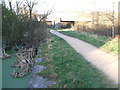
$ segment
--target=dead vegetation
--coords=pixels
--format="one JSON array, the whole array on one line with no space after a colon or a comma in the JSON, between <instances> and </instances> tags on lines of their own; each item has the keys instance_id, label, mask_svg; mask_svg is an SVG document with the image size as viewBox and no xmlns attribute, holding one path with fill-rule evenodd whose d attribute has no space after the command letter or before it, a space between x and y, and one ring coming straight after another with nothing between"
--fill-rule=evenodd
<instances>
[{"instance_id":1,"label":"dead vegetation","mask_svg":"<svg viewBox=\"0 0 120 90\"><path fill-rule=\"evenodd\" d=\"M7 54L4 49L2 49L2 53L0 55L0 59L3 59L1 60L8 58L12 57L10 56L12 55Z\"/></svg>"},{"instance_id":2,"label":"dead vegetation","mask_svg":"<svg viewBox=\"0 0 120 90\"><path fill-rule=\"evenodd\" d=\"M15 69L12 74L13 77L15 78L24 77L31 72L32 68L34 64L34 60L33 57L35 54L35 50L33 46L32 48L26 49L27 48L23 49L20 49L16 54L16 59L12 66L12 67L16 68Z\"/></svg>"}]
</instances>

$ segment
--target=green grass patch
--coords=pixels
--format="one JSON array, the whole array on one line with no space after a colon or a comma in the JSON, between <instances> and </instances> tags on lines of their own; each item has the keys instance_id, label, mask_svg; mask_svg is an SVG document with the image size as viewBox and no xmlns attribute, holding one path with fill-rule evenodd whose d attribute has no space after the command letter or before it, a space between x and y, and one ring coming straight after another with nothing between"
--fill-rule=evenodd
<instances>
[{"instance_id":1,"label":"green grass patch","mask_svg":"<svg viewBox=\"0 0 120 90\"><path fill-rule=\"evenodd\" d=\"M62 30L64 29L59 29L55 28L52 30Z\"/></svg>"},{"instance_id":2,"label":"green grass patch","mask_svg":"<svg viewBox=\"0 0 120 90\"><path fill-rule=\"evenodd\" d=\"M92 33L81 32L75 31L60 31L60 33L66 34L66 35L74 37L84 41L93 45L99 48L101 48L109 52L111 52L115 54L118 54L118 41L105 36L102 36L96 35Z\"/></svg>"},{"instance_id":3,"label":"green grass patch","mask_svg":"<svg viewBox=\"0 0 120 90\"><path fill-rule=\"evenodd\" d=\"M88 62L79 54L66 42L62 39L54 35L50 34L49 33L49 38L48 42L41 45L40 48L42 51L42 53L41 53L44 58L40 64L45 66L48 67L41 72L37 74L46 78L50 78L48 79L53 80L57 83L54 85L49 87L62 88L103 88L112 87L112 82L107 79L106 78L103 74L92 65Z\"/></svg>"},{"instance_id":4,"label":"green grass patch","mask_svg":"<svg viewBox=\"0 0 120 90\"><path fill-rule=\"evenodd\" d=\"M120 42L118 41L118 39L112 39L112 40L107 42L101 48L113 52L114 54L118 55L118 49L120 49L120 48L117 47L120 46ZM120 50L119 51L120 51Z\"/></svg>"}]
</instances>

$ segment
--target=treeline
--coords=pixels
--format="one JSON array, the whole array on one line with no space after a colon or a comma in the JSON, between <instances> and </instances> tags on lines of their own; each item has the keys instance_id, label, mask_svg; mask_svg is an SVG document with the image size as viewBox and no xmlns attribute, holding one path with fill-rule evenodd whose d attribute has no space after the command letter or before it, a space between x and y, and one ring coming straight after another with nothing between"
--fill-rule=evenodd
<instances>
[{"instance_id":1,"label":"treeline","mask_svg":"<svg viewBox=\"0 0 120 90\"><path fill-rule=\"evenodd\" d=\"M3 39L2 41L3 47L5 50L9 50L12 49L13 46L16 46L16 48L20 46L27 48L29 48L33 46L36 48L38 48L39 44L44 41L46 40L47 34L46 22L45 19L44 19L39 22L35 20L36 16L37 15L32 16L32 18L27 14L18 14L14 11L9 10L5 5L2 5L2 35Z\"/></svg>"},{"instance_id":2,"label":"treeline","mask_svg":"<svg viewBox=\"0 0 120 90\"><path fill-rule=\"evenodd\" d=\"M90 22L76 22L74 26L76 30L81 31L91 32L95 34L105 36L112 37L119 34L118 29L119 25L118 24L118 19L117 12L114 12L114 15L113 12L106 12L108 11L104 12L100 12L96 11L95 12L87 13L80 12L78 15L79 17L83 15L83 18L90 18L93 20ZM114 27L114 31L111 29ZM114 26L112 25L114 24ZM114 20L114 23L113 22Z\"/></svg>"}]
</instances>

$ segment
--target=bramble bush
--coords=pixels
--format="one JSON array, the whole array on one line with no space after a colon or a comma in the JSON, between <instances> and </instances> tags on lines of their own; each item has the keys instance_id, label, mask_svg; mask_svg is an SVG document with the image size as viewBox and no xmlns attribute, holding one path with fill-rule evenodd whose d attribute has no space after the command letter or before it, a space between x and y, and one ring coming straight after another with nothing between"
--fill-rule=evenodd
<instances>
[{"instance_id":1,"label":"bramble bush","mask_svg":"<svg viewBox=\"0 0 120 90\"><path fill-rule=\"evenodd\" d=\"M35 18L29 18L29 16L24 14L22 15L17 15L14 11L10 11L9 9L2 5L2 27L3 47L4 48L7 50L9 50L13 47L11 46L19 45L17 46L22 45L27 48L34 46L35 46L39 47L38 46L41 42L45 41L47 34L46 22L45 20L38 22L33 19Z\"/></svg>"}]
</instances>

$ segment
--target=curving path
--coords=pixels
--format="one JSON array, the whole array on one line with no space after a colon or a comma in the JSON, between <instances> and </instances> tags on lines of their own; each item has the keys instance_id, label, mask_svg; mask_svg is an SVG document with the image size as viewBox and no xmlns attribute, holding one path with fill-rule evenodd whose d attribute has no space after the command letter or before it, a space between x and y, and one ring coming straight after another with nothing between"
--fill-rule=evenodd
<instances>
[{"instance_id":1,"label":"curving path","mask_svg":"<svg viewBox=\"0 0 120 90\"><path fill-rule=\"evenodd\" d=\"M94 46L90 44L75 38L59 33L58 31L50 30L51 33L56 35L57 36L61 37L62 38L70 44L68 45L70 45L79 53L88 61L95 66L100 70L110 79L116 84L118 84L118 57L113 56L109 54L104 51L101 50Z\"/></svg>"}]
</instances>

